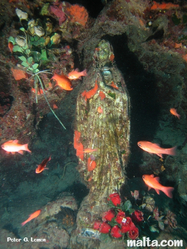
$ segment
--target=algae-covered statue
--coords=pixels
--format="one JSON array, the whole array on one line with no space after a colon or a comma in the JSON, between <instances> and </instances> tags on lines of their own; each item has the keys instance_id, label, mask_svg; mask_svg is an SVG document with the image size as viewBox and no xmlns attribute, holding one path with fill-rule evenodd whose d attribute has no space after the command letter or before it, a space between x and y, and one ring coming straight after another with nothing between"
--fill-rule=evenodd
<instances>
[{"instance_id":1,"label":"algae-covered statue","mask_svg":"<svg viewBox=\"0 0 187 249\"><path fill-rule=\"evenodd\" d=\"M77 223L79 235L84 237L86 229L93 228L94 220L100 217L101 213L107 210L107 199L110 193L116 192L125 181L125 168L127 163L129 152L130 125L129 106L129 98L123 77L115 65L114 60L114 55L109 41L101 40L95 49L93 61L93 65L89 71L87 77L84 78L84 82L77 99L76 117L76 121L74 137L74 146L79 159L79 163L77 168L89 189L89 193L82 203L77 216Z\"/></svg>"}]
</instances>

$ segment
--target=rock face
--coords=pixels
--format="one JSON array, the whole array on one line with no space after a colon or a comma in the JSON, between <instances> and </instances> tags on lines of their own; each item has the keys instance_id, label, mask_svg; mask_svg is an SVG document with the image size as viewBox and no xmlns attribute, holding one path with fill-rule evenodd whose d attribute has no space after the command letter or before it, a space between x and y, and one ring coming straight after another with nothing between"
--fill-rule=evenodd
<instances>
[{"instance_id":1,"label":"rock face","mask_svg":"<svg viewBox=\"0 0 187 249\"><path fill-rule=\"evenodd\" d=\"M74 145L77 151L77 155L79 158L79 164L77 168L89 189L89 194L83 201L77 215L77 232L80 238L82 229L88 228L92 228L94 222L103 212L107 210L107 197L113 192L119 189L121 185L125 182L125 166L126 168L129 152L129 141L130 135L129 98L122 75L113 62L114 56L111 45L108 41L101 40L95 49L93 64L84 80L83 84L77 99L76 118L76 123L74 141Z\"/></svg>"}]
</instances>

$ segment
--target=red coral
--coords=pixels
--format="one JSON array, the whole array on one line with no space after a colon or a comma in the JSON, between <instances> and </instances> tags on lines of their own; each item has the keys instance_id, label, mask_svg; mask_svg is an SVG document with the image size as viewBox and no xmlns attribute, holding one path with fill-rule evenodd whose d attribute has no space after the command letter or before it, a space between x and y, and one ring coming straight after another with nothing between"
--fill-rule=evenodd
<instances>
[{"instance_id":1,"label":"red coral","mask_svg":"<svg viewBox=\"0 0 187 249\"><path fill-rule=\"evenodd\" d=\"M80 6L76 4L75 5L71 5L71 6L66 8L67 13L68 11L69 17L71 22L76 22L80 24L85 27L86 23L88 19L88 13L86 9L82 6Z\"/></svg>"},{"instance_id":2,"label":"red coral","mask_svg":"<svg viewBox=\"0 0 187 249\"><path fill-rule=\"evenodd\" d=\"M75 130L74 135L74 147L76 150L76 156L77 156L83 161L84 159L83 148L84 150L83 145L79 140L80 140L81 133Z\"/></svg>"},{"instance_id":3,"label":"red coral","mask_svg":"<svg viewBox=\"0 0 187 249\"><path fill-rule=\"evenodd\" d=\"M160 4L160 3L155 2L157 1L153 1L153 6L152 4L151 10L161 10L162 9L163 10L168 9L179 8L179 5L178 4L168 3L164 3L164 2Z\"/></svg>"},{"instance_id":4,"label":"red coral","mask_svg":"<svg viewBox=\"0 0 187 249\"><path fill-rule=\"evenodd\" d=\"M106 96L104 93L105 92L100 91L99 94L99 95L102 101Z\"/></svg>"},{"instance_id":5,"label":"red coral","mask_svg":"<svg viewBox=\"0 0 187 249\"><path fill-rule=\"evenodd\" d=\"M93 171L96 167L96 162L95 161L90 158L92 157L89 157L87 161L87 170L89 171Z\"/></svg>"},{"instance_id":6,"label":"red coral","mask_svg":"<svg viewBox=\"0 0 187 249\"><path fill-rule=\"evenodd\" d=\"M27 79L28 77L28 76L26 72L20 69L17 69L11 68L12 73L15 79L16 80Z\"/></svg>"},{"instance_id":7,"label":"red coral","mask_svg":"<svg viewBox=\"0 0 187 249\"><path fill-rule=\"evenodd\" d=\"M87 92L88 91L84 91L81 95L83 96L81 97L85 97L85 101L87 101L87 99L89 99L95 95L98 89L97 81L96 80L95 84L94 88L93 88Z\"/></svg>"}]
</instances>

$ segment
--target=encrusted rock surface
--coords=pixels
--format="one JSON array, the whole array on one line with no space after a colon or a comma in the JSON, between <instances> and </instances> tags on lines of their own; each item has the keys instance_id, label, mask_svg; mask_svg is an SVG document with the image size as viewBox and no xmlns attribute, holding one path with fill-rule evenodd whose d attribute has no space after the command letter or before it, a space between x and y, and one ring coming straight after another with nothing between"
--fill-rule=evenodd
<instances>
[{"instance_id":1,"label":"encrusted rock surface","mask_svg":"<svg viewBox=\"0 0 187 249\"><path fill-rule=\"evenodd\" d=\"M127 164L129 152L130 128L130 115L129 110L130 101L123 77L113 62L113 53L109 41L101 40L96 48L96 52L94 55L93 65L90 69L86 78L85 78L77 99L76 124L75 129L81 133L80 141L83 145L84 149L87 148L97 149L96 151L89 153L84 153L84 157L79 158L79 164L77 168L89 189L89 194L83 201L77 215L77 232L80 237L80 230L84 228L92 228L94 220L103 212L107 210L107 197L112 193L120 189L120 187L125 181L125 167ZM97 164L94 170L89 171L89 158ZM93 93L90 98L86 98L84 92L85 88L87 92L92 91ZM98 107L100 107L102 111L98 111ZM98 88L93 90L97 84Z\"/></svg>"}]
</instances>

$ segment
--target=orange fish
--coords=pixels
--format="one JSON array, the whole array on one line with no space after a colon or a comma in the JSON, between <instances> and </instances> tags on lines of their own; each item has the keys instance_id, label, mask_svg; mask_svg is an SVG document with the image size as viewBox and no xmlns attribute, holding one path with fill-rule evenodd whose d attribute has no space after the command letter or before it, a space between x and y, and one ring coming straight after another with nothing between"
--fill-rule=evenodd
<instances>
[{"instance_id":1,"label":"orange fish","mask_svg":"<svg viewBox=\"0 0 187 249\"><path fill-rule=\"evenodd\" d=\"M149 189L154 188L158 195L159 194L161 193L158 191L161 191L165 193L169 198L172 198L172 191L175 189L172 187L168 187L164 186L159 183L159 177L154 177L153 173L152 175L143 175L142 178L145 183L149 188Z\"/></svg>"},{"instance_id":2,"label":"orange fish","mask_svg":"<svg viewBox=\"0 0 187 249\"><path fill-rule=\"evenodd\" d=\"M8 47L11 53L13 52L13 48L14 46L12 42L8 42Z\"/></svg>"},{"instance_id":3,"label":"orange fish","mask_svg":"<svg viewBox=\"0 0 187 249\"><path fill-rule=\"evenodd\" d=\"M61 75L55 74L54 75L52 78L53 79L56 81L57 85L61 87L63 89L69 91L73 90L71 82L65 75Z\"/></svg>"},{"instance_id":4,"label":"orange fish","mask_svg":"<svg viewBox=\"0 0 187 249\"><path fill-rule=\"evenodd\" d=\"M176 109L174 108L170 108L170 113L175 116L179 119L180 119L180 115L178 114Z\"/></svg>"},{"instance_id":5,"label":"orange fish","mask_svg":"<svg viewBox=\"0 0 187 249\"><path fill-rule=\"evenodd\" d=\"M158 144L146 141L139 141L137 144L141 149L149 153L152 153L157 155L162 158L162 154L172 155L172 156L176 155L176 147L168 148L161 148Z\"/></svg>"},{"instance_id":6,"label":"orange fish","mask_svg":"<svg viewBox=\"0 0 187 249\"><path fill-rule=\"evenodd\" d=\"M103 113L103 110L100 105L97 110L99 114L100 113Z\"/></svg>"},{"instance_id":7,"label":"orange fish","mask_svg":"<svg viewBox=\"0 0 187 249\"><path fill-rule=\"evenodd\" d=\"M39 164L35 171L36 174L37 172L37 174L42 172L47 169L49 168L46 168L47 163L51 160L51 156L43 160L41 164Z\"/></svg>"},{"instance_id":8,"label":"orange fish","mask_svg":"<svg viewBox=\"0 0 187 249\"><path fill-rule=\"evenodd\" d=\"M35 213L30 214L28 219L21 223L22 227L23 226L27 223L33 219L37 218L40 214L41 212L41 210L38 210L34 212Z\"/></svg>"},{"instance_id":9,"label":"orange fish","mask_svg":"<svg viewBox=\"0 0 187 249\"><path fill-rule=\"evenodd\" d=\"M86 148L88 149L84 149L83 152L86 153L91 153L97 151L97 147L96 149Z\"/></svg>"},{"instance_id":10,"label":"orange fish","mask_svg":"<svg viewBox=\"0 0 187 249\"><path fill-rule=\"evenodd\" d=\"M96 162L89 157L87 163L87 170L89 171L93 171L96 167Z\"/></svg>"},{"instance_id":11,"label":"orange fish","mask_svg":"<svg viewBox=\"0 0 187 249\"><path fill-rule=\"evenodd\" d=\"M31 152L28 147L28 144L22 144L24 145L17 143L20 141L16 140L10 140L1 145L1 148L6 151L12 153L19 152L17 153L23 154L23 151L26 151L31 153Z\"/></svg>"},{"instance_id":12,"label":"orange fish","mask_svg":"<svg viewBox=\"0 0 187 249\"><path fill-rule=\"evenodd\" d=\"M68 74L68 78L71 80L81 79L82 76L87 76L87 70L86 69L81 72L78 71L78 69L76 69L72 71Z\"/></svg>"},{"instance_id":13,"label":"orange fish","mask_svg":"<svg viewBox=\"0 0 187 249\"><path fill-rule=\"evenodd\" d=\"M89 99L95 95L98 89L97 80L95 83L94 89L93 87L90 91L86 92L88 91L85 91L81 94L84 98L85 96L85 100L86 102L88 98Z\"/></svg>"}]
</instances>

